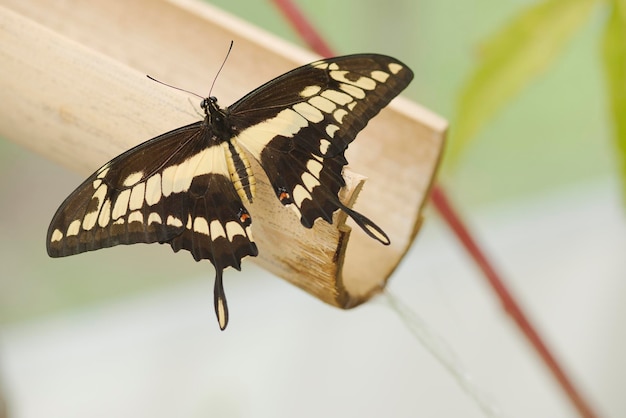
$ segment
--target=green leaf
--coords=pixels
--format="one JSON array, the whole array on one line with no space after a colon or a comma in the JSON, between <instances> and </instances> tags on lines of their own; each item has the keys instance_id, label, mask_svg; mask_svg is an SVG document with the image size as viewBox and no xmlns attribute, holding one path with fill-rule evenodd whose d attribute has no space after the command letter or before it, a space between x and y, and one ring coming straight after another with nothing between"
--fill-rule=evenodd
<instances>
[{"instance_id":1,"label":"green leaf","mask_svg":"<svg viewBox=\"0 0 626 418\"><path fill-rule=\"evenodd\" d=\"M496 114L509 100L548 67L553 62L568 40L589 14L596 0L547 0L528 8L511 22L490 37L481 50L481 61L463 89L458 102L456 122L451 126L452 139L447 157L455 159L470 141Z\"/></svg>"},{"instance_id":2,"label":"green leaf","mask_svg":"<svg viewBox=\"0 0 626 418\"><path fill-rule=\"evenodd\" d=\"M611 110L615 126L615 133L619 159L621 164L621 174L624 193L626 196L626 159L626 0L611 0L611 12L604 35L603 46L604 63Z\"/></svg>"}]
</instances>

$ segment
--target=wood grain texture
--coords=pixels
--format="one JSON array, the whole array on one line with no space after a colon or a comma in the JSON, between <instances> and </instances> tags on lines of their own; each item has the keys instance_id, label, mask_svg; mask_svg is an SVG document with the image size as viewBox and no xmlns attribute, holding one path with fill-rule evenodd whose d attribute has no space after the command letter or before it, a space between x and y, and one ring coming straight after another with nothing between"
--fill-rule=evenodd
<instances>
[{"instance_id":1,"label":"wood grain texture","mask_svg":"<svg viewBox=\"0 0 626 418\"><path fill-rule=\"evenodd\" d=\"M130 147L178 126L200 119L197 103L189 103L189 95L161 86L147 79L148 74L174 85L205 95L223 59L230 40L234 40L234 49L212 92L224 107L271 78L317 57L205 4L193 0L113 2L99 0L88 2L59 2L4 0L0 9L0 88L5 99L0 102L0 134L72 169L87 174ZM267 180L258 166L254 166L260 185L256 200L250 209L254 220L253 227L260 254L256 261L265 268L297 285L327 303L343 308L355 307L381 290L414 239L421 222L421 212L440 159L447 125L444 120L418 105L399 98L377 116L358 137L346 153L350 168L345 174L348 184L341 197L382 227L392 240L391 245L386 247L368 237L357 227L352 231L343 214L337 213L335 226L319 221L311 231L302 227L292 211L285 209L268 189Z\"/></svg>"}]
</instances>

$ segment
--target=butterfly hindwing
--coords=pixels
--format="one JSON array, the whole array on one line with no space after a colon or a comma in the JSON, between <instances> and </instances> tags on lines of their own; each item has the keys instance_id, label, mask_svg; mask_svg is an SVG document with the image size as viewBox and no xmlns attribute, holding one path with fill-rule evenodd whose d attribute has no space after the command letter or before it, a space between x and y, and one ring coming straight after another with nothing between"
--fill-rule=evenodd
<instances>
[{"instance_id":1,"label":"butterfly hindwing","mask_svg":"<svg viewBox=\"0 0 626 418\"><path fill-rule=\"evenodd\" d=\"M227 267L233 267L239 270L241 266L241 259L247 255L257 256L257 250L250 231L251 217L235 191L229 178L220 174L209 173L195 178L187 195L187 215L185 227L181 233L169 241L174 251L185 249L191 252L196 260L209 259L218 270Z\"/></svg>"},{"instance_id":2,"label":"butterfly hindwing","mask_svg":"<svg viewBox=\"0 0 626 418\"><path fill-rule=\"evenodd\" d=\"M277 196L283 204L292 206L299 215L303 226L310 228L318 217L331 223L333 213L341 208L356 221L368 234L384 243L390 242L382 230L361 214L345 207L338 199L338 192L345 184L341 171L347 163L344 153L349 144L374 116L408 85L413 76L411 70L400 62L390 57L371 54L361 54L318 61L291 71L265 84L229 107L230 117L238 129L237 138L254 156L265 170Z\"/></svg>"}]
</instances>

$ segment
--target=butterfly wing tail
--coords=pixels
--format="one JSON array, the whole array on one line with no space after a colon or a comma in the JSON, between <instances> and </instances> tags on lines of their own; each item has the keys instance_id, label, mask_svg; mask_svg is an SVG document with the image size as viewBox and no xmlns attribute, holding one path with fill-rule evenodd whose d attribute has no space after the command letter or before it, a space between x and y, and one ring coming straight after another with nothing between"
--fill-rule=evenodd
<instances>
[{"instance_id":1,"label":"butterfly wing tail","mask_svg":"<svg viewBox=\"0 0 626 418\"><path fill-rule=\"evenodd\" d=\"M225 294L223 287L222 272L222 268L218 266L215 266L216 272L214 287L214 304L215 310L219 325L221 330L225 330L227 326L229 317L227 302Z\"/></svg>"},{"instance_id":2,"label":"butterfly wing tail","mask_svg":"<svg viewBox=\"0 0 626 418\"><path fill-rule=\"evenodd\" d=\"M385 245L390 245L390 240L386 233L377 225L367 217L363 215L358 212L346 207L347 206L342 205L341 208L347 215L349 215L366 234L380 242Z\"/></svg>"}]
</instances>

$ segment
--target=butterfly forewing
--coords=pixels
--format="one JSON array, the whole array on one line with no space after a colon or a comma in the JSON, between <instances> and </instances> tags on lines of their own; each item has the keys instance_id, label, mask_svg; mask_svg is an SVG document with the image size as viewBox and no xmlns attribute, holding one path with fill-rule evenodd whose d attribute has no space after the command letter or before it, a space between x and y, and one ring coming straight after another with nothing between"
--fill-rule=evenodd
<instances>
[{"instance_id":1,"label":"butterfly forewing","mask_svg":"<svg viewBox=\"0 0 626 418\"><path fill-rule=\"evenodd\" d=\"M257 250L249 231L250 217L238 196L229 177L223 143L215 145L211 140L211 134L202 123L195 123L150 140L122 154L100 168L70 195L55 214L48 231L47 248L50 256L59 257L122 244L169 242L174 250L187 249L196 260L208 259L222 269L229 266L240 268L241 258L247 255L257 255Z\"/></svg>"},{"instance_id":2,"label":"butterfly forewing","mask_svg":"<svg viewBox=\"0 0 626 418\"><path fill-rule=\"evenodd\" d=\"M290 205L299 215L303 225L310 228L318 217L330 222L336 209L345 209L337 197L340 188L345 185L341 172L346 162L344 152L349 144L374 116L407 86L414 76L411 70L400 62L390 57L370 54L362 54L322 60L293 70L262 86L229 107L231 118L237 128L237 138L254 156L265 170L277 196L284 205ZM370 220L355 212L349 211L349 215L362 216L364 224L370 224ZM387 238L374 237L387 243Z\"/></svg>"}]
</instances>

